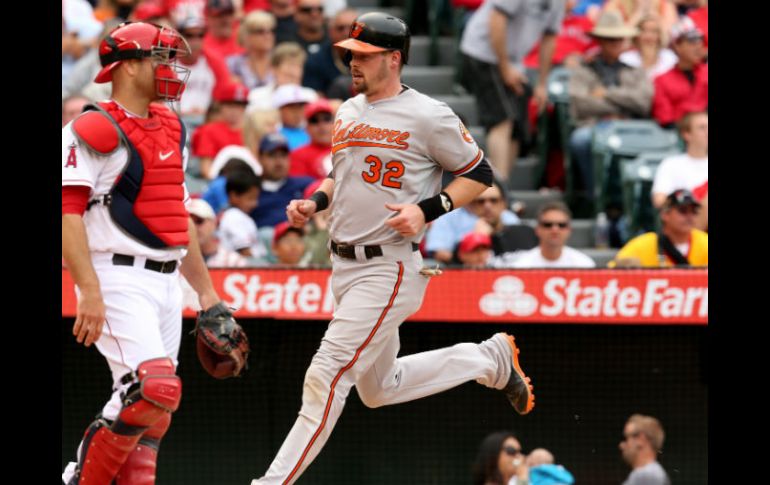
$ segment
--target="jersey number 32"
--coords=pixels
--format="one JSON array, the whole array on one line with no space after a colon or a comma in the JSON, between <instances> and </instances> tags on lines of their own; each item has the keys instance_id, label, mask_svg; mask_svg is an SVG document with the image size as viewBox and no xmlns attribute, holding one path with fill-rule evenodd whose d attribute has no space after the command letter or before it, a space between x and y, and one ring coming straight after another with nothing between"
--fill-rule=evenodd
<instances>
[{"instance_id":1,"label":"jersey number 32","mask_svg":"<svg viewBox=\"0 0 770 485\"><path fill-rule=\"evenodd\" d=\"M400 179L404 173L404 166L403 162L396 160L391 160L384 165L385 170L383 174L383 162L377 157L373 155L368 155L365 160L370 166L368 171L362 171L362 179L368 183L375 184L382 180L382 185L391 188L400 189L402 185Z\"/></svg>"}]
</instances>

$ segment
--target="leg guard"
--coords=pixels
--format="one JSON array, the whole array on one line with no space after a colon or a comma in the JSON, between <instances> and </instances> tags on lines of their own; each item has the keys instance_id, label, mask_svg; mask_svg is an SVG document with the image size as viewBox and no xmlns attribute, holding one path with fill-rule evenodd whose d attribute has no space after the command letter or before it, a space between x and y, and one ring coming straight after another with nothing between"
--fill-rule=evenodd
<instances>
[{"instance_id":1,"label":"leg guard","mask_svg":"<svg viewBox=\"0 0 770 485\"><path fill-rule=\"evenodd\" d=\"M139 366L137 372L124 377L123 383L135 382L127 391L123 401L123 407L117 419L110 425L103 419L98 420L89 427L84 438L83 450L77 472L72 483L76 485L110 485L121 468L146 432L167 415L178 408L181 397L181 380L175 375L172 361L166 357L143 362Z\"/></svg>"},{"instance_id":2,"label":"leg guard","mask_svg":"<svg viewBox=\"0 0 770 485\"><path fill-rule=\"evenodd\" d=\"M160 441L170 426L171 416L171 412L167 412L158 421L143 434L138 443L116 475L114 485L154 485L156 478L157 457Z\"/></svg>"}]
</instances>

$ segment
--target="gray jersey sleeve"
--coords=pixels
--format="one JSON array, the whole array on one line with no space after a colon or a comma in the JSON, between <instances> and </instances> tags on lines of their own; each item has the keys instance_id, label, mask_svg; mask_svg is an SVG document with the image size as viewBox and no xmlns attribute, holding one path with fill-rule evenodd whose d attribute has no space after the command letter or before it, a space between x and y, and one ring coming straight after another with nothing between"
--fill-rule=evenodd
<instances>
[{"instance_id":1,"label":"gray jersey sleeve","mask_svg":"<svg viewBox=\"0 0 770 485\"><path fill-rule=\"evenodd\" d=\"M560 1L556 1L552 6L546 24L544 34L551 34L555 35L561 33L561 28L565 14L564 0Z\"/></svg>"},{"instance_id":2,"label":"gray jersey sleeve","mask_svg":"<svg viewBox=\"0 0 770 485\"><path fill-rule=\"evenodd\" d=\"M488 0L492 3L492 7L506 14L510 17L514 16L521 7L523 6L524 2L523 0Z\"/></svg>"},{"instance_id":3,"label":"gray jersey sleeve","mask_svg":"<svg viewBox=\"0 0 770 485\"><path fill-rule=\"evenodd\" d=\"M437 109L433 120L434 126L429 138L427 146L429 156L445 170L450 171L454 176L459 176L472 170L480 163L483 157L483 153L466 128L455 113L445 104L441 104Z\"/></svg>"}]
</instances>

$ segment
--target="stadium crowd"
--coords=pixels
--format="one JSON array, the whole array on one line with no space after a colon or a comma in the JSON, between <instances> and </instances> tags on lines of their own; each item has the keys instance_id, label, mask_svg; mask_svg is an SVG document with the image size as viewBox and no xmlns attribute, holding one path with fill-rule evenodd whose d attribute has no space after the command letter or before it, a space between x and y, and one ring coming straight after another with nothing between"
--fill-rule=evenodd
<instances>
[{"instance_id":1,"label":"stadium crowd","mask_svg":"<svg viewBox=\"0 0 770 485\"><path fill-rule=\"evenodd\" d=\"M707 0L556 0L542 3L538 12L527 12L530 3L517 0L446 0L447 7L459 20L451 33L457 42L458 89L475 96L486 149L499 181L467 206L434 221L420 247L425 257L443 264L479 268L596 267L595 260L569 244L575 217L600 218L594 231L608 231L607 245L621 250L608 266L708 265L708 9ZM175 107L187 127L189 156L185 181L195 201L189 210L200 232L199 241L209 267L275 266L329 267L327 212L318 214L304 231L287 227L285 209L289 201L311 193L330 170L334 114L341 103L352 96L351 79L335 42L347 37L360 9L348 7L345 0L62 0L62 127L78 116L84 106L110 97L110 83L93 83L100 66L96 45L108 32L124 21L147 21L177 29L189 43L190 53L179 61L191 70L185 93ZM676 138L676 146L650 166L654 174L638 198L621 206L595 202L605 195L606 183L596 176L597 141L608 135L619 120L644 120ZM566 192L565 202L543 204L526 219L521 201L512 200L508 185L520 154L539 150L543 173L538 189ZM558 71L566 72L564 110L559 110L549 81ZM563 131L562 143L533 141L555 126ZM634 216L643 205L653 214L645 224L634 224ZM638 255L639 237L644 239L646 255ZM587 214L582 200L594 204ZM603 239L597 235L593 244L601 247Z\"/></svg>"}]
</instances>

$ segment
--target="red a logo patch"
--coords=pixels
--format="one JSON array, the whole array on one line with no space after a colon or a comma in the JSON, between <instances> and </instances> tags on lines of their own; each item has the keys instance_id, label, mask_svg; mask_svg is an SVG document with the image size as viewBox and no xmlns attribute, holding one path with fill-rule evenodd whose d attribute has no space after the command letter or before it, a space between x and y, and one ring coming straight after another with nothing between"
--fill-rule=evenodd
<instances>
[{"instance_id":1,"label":"red a logo patch","mask_svg":"<svg viewBox=\"0 0 770 485\"><path fill-rule=\"evenodd\" d=\"M65 167L66 168L70 167L77 168L76 152L75 151L76 146L73 142L69 147L70 150Z\"/></svg>"}]
</instances>

